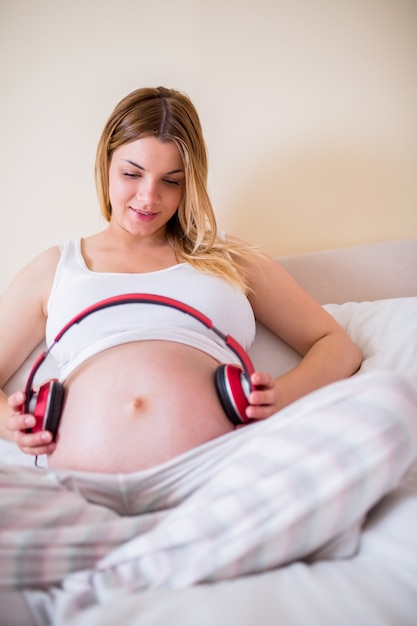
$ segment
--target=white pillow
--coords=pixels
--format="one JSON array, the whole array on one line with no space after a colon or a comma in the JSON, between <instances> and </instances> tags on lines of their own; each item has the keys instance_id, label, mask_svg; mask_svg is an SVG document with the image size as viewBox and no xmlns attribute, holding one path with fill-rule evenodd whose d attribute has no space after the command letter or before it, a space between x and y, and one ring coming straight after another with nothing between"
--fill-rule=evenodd
<instances>
[{"instance_id":1,"label":"white pillow","mask_svg":"<svg viewBox=\"0 0 417 626\"><path fill-rule=\"evenodd\" d=\"M323 306L342 326L362 351L363 361L359 373L374 370L394 370L402 374L417 387L417 297L406 297L367 302L349 302L341 304L328 304ZM258 324L257 337L249 352L257 369L268 371L277 376L294 367L300 361L300 355L260 324Z\"/></svg>"},{"instance_id":2,"label":"white pillow","mask_svg":"<svg viewBox=\"0 0 417 626\"><path fill-rule=\"evenodd\" d=\"M375 370L394 370L407 377L413 386L417 386L417 297L408 297L368 302L352 302L339 305L333 304L324 307L345 329L361 350L363 355L363 361L359 373Z\"/></svg>"}]
</instances>

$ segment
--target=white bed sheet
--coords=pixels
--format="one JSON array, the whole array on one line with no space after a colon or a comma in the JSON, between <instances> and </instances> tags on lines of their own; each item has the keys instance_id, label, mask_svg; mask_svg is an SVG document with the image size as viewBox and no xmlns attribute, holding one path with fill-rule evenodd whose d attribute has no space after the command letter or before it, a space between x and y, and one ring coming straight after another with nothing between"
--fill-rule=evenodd
<instances>
[{"instance_id":1,"label":"white bed sheet","mask_svg":"<svg viewBox=\"0 0 417 626\"><path fill-rule=\"evenodd\" d=\"M277 623L287 626L415 626L417 622L417 543L415 530L417 519L417 467L403 486L377 506L369 518L363 533L360 552L352 559L336 561L321 561L311 564L297 562L275 571L240 579L175 591L160 591L121 596L117 601L105 606L93 608L68 621L66 626L113 626L118 623L127 626L161 626L167 624L186 626L270 626Z\"/></svg>"}]
</instances>

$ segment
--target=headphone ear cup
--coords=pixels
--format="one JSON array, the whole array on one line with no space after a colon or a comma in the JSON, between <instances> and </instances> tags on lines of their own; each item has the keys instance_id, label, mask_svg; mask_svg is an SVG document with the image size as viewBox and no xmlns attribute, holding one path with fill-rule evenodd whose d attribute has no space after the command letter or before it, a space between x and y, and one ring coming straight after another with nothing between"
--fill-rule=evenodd
<instances>
[{"instance_id":1,"label":"headphone ear cup","mask_svg":"<svg viewBox=\"0 0 417 626\"><path fill-rule=\"evenodd\" d=\"M235 425L239 425L251 421L246 417L245 410L249 404L248 397L250 390L250 385L246 375L242 368L238 366L230 364L222 364L216 371L215 376L216 388L220 401L225 412L230 421Z\"/></svg>"},{"instance_id":2,"label":"headphone ear cup","mask_svg":"<svg viewBox=\"0 0 417 626\"><path fill-rule=\"evenodd\" d=\"M27 430L27 432L36 433L46 429L53 434L53 440L55 440L61 415L64 397L64 385L57 380L53 379L42 384L37 392L32 392L29 402L29 407L28 412L32 414L36 419L36 423L34 427Z\"/></svg>"}]
</instances>

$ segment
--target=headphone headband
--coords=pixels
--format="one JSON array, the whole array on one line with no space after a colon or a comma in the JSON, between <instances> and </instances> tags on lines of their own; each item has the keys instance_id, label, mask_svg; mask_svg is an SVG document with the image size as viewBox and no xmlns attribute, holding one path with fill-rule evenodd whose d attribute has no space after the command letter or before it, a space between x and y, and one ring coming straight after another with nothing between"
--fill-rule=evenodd
<instances>
[{"instance_id":1,"label":"headphone headband","mask_svg":"<svg viewBox=\"0 0 417 626\"><path fill-rule=\"evenodd\" d=\"M90 315L103 309L124 304L135 303L146 303L167 306L181 311L196 319L220 337L239 359L251 387L250 376L254 371L254 367L250 358L244 349L232 336L222 333L213 323L209 318L196 309L176 299L155 294L141 293L129 293L104 299L84 309L64 326L57 335L50 347L41 354L35 362L29 375L26 385L26 395L32 387L33 380L37 371L52 349L62 337L73 325L77 324Z\"/></svg>"}]
</instances>

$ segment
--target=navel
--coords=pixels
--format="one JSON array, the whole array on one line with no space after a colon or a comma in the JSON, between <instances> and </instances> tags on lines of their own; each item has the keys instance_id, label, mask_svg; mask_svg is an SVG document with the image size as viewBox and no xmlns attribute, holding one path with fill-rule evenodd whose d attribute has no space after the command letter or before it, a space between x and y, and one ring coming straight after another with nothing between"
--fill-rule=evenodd
<instances>
[{"instance_id":1,"label":"navel","mask_svg":"<svg viewBox=\"0 0 417 626\"><path fill-rule=\"evenodd\" d=\"M135 416L142 414L146 409L147 402L145 401L144 397L140 396L137 396L130 400L128 404L128 409L130 415Z\"/></svg>"}]
</instances>

